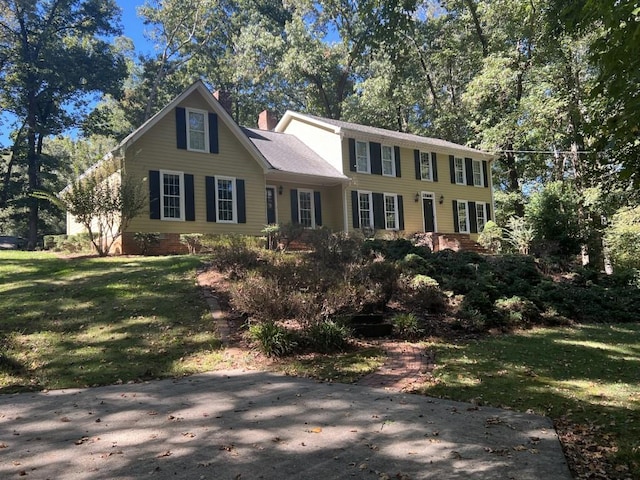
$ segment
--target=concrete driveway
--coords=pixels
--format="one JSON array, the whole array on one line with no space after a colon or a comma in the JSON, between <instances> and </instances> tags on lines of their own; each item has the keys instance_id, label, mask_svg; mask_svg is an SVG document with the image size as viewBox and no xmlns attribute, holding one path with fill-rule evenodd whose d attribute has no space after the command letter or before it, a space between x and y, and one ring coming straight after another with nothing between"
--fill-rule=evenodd
<instances>
[{"instance_id":1,"label":"concrete driveway","mask_svg":"<svg viewBox=\"0 0 640 480\"><path fill-rule=\"evenodd\" d=\"M264 372L225 371L147 383L0 396L0 479L230 479L238 480L255 479L471 479L564 480L571 477L554 430L548 418L508 411L359 386L323 383Z\"/></svg>"}]
</instances>

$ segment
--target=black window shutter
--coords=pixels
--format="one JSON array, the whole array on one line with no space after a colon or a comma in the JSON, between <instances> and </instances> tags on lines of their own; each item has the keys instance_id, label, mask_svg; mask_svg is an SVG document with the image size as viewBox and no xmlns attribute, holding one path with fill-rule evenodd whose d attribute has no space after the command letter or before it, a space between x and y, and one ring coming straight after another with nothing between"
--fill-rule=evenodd
<instances>
[{"instance_id":1,"label":"black window shutter","mask_svg":"<svg viewBox=\"0 0 640 480\"><path fill-rule=\"evenodd\" d=\"M396 176L397 177L401 177L401 162L400 151L400 147L396 146L394 146L395 170Z\"/></svg>"},{"instance_id":2,"label":"black window shutter","mask_svg":"<svg viewBox=\"0 0 640 480\"><path fill-rule=\"evenodd\" d=\"M206 202L206 218L207 222L216 222L217 215L216 214L216 184L215 177L209 176L205 176Z\"/></svg>"},{"instance_id":3,"label":"black window shutter","mask_svg":"<svg viewBox=\"0 0 640 480\"><path fill-rule=\"evenodd\" d=\"M378 229L385 229L385 224L384 201L384 195L380 193L373 193L372 198L374 214L374 227Z\"/></svg>"},{"instance_id":4,"label":"black window shutter","mask_svg":"<svg viewBox=\"0 0 640 480\"><path fill-rule=\"evenodd\" d=\"M357 191L353 190L351 193L352 206L353 228L355 229L360 228L359 207L359 200Z\"/></svg>"},{"instance_id":5,"label":"black window shutter","mask_svg":"<svg viewBox=\"0 0 640 480\"><path fill-rule=\"evenodd\" d=\"M465 158L466 180L466 184L472 186L474 185L473 176L473 160L470 158Z\"/></svg>"},{"instance_id":6,"label":"black window shutter","mask_svg":"<svg viewBox=\"0 0 640 480\"><path fill-rule=\"evenodd\" d=\"M236 184L237 204L236 203L237 210L237 223L246 223L246 209L245 180L241 179L236 179Z\"/></svg>"},{"instance_id":7,"label":"black window shutter","mask_svg":"<svg viewBox=\"0 0 640 480\"><path fill-rule=\"evenodd\" d=\"M160 210L160 172L153 170L149 172L149 197L150 219L161 219Z\"/></svg>"},{"instance_id":8,"label":"black window shutter","mask_svg":"<svg viewBox=\"0 0 640 480\"><path fill-rule=\"evenodd\" d=\"M486 210L486 221L490 221L491 219L491 208L489 204L485 204Z\"/></svg>"},{"instance_id":9,"label":"black window shutter","mask_svg":"<svg viewBox=\"0 0 640 480\"><path fill-rule=\"evenodd\" d=\"M194 182L194 176L191 174L184 174L184 179L185 187L184 185L185 197L185 220L190 221L195 221L195 205Z\"/></svg>"},{"instance_id":10,"label":"black window shutter","mask_svg":"<svg viewBox=\"0 0 640 480\"><path fill-rule=\"evenodd\" d=\"M373 174L382 175L382 170L381 147L381 143L371 142L369 143L370 149L371 173Z\"/></svg>"},{"instance_id":11,"label":"black window shutter","mask_svg":"<svg viewBox=\"0 0 640 480\"><path fill-rule=\"evenodd\" d=\"M397 195L397 206L398 222L399 230L405 230L404 221L403 203L403 199L402 195Z\"/></svg>"},{"instance_id":12,"label":"black window shutter","mask_svg":"<svg viewBox=\"0 0 640 480\"><path fill-rule=\"evenodd\" d=\"M314 191L314 204L315 222L316 226L322 226L322 219L321 196L321 192L317 191Z\"/></svg>"},{"instance_id":13,"label":"black window shutter","mask_svg":"<svg viewBox=\"0 0 640 480\"><path fill-rule=\"evenodd\" d=\"M415 176L417 180L421 180L421 169L420 158L420 154L419 150L415 149L414 150L414 154L415 172Z\"/></svg>"},{"instance_id":14,"label":"black window shutter","mask_svg":"<svg viewBox=\"0 0 640 480\"><path fill-rule=\"evenodd\" d=\"M431 153L432 173L432 178L434 182L437 182L438 180L437 158L437 156L435 152Z\"/></svg>"},{"instance_id":15,"label":"black window shutter","mask_svg":"<svg viewBox=\"0 0 640 480\"><path fill-rule=\"evenodd\" d=\"M459 229L458 208L458 202L455 200L453 200L452 203L453 210L454 230L457 233L459 233Z\"/></svg>"},{"instance_id":16,"label":"black window shutter","mask_svg":"<svg viewBox=\"0 0 640 480\"><path fill-rule=\"evenodd\" d=\"M216 113L211 113L211 111L208 115L209 125L209 149L210 153L219 153L218 128L218 117Z\"/></svg>"},{"instance_id":17,"label":"black window shutter","mask_svg":"<svg viewBox=\"0 0 640 480\"><path fill-rule=\"evenodd\" d=\"M349 167L350 171L357 171L356 158L356 146L355 139L351 138L348 139L349 155Z\"/></svg>"},{"instance_id":18,"label":"black window shutter","mask_svg":"<svg viewBox=\"0 0 640 480\"><path fill-rule=\"evenodd\" d=\"M297 224L299 223L298 200L298 190L296 189L292 189L290 190L291 200L291 214L292 222L293 224Z\"/></svg>"},{"instance_id":19,"label":"black window shutter","mask_svg":"<svg viewBox=\"0 0 640 480\"><path fill-rule=\"evenodd\" d=\"M488 165L487 161L482 161L482 168L484 180L484 187L487 188L488 188L489 184L488 171Z\"/></svg>"},{"instance_id":20,"label":"black window shutter","mask_svg":"<svg viewBox=\"0 0 640 480\"><path fill-rule=\"evenodd\" d=\"M450 179L452 184L456 184L455 165L455 160L453 155L449 155L450 173Z\"/></svg>"},{"instance_id":21,"label":"black window shutter","mask_svg":"<svg viewBox=\"0 0 640 480\"><path fill-rule=\"evenodd\" d=\"M187 141L186 118L186 113L184 108L180 107L176 107L175 111L176 119L176 127L177 149L187 149Z\"/></svg>"},{"instance_id":22,"label":"black window shutter","mask_svg":"<svg viewBox=\"0 0 640 480\"><path fill-rule=\"evenodd\" d=\"M470 232L473 233L478 233L476 203L470 201L467 205L467 210L469 218Z\"/></svg>"}]
</instances>

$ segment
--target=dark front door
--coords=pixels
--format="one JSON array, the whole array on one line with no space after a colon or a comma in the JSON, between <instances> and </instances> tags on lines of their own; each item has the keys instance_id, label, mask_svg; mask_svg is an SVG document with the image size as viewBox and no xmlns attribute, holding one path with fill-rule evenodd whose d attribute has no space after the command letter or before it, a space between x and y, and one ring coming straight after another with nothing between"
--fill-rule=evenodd
<instances>
[{"instance_id":1,"label":"dark front door","mask_svg":"<svg viewBox=\"0 0 640 480\"><path fill-rule=\"evenodd\" d=\"M434 205L434 200L431 198L423 198L424 223L425 232L435 232Z\"/></svg>"},{"instance_id":2,"label":"dark front door","mask_svg":"<svg viewBox=\"0 0 640 480\"><path fill-rule=\"evenodd\" d=\"M267 216L267 224L276 224L276 199L275 195L276 195L275 187L266 187L266 194Z\"/></svg>"}]
</instances>

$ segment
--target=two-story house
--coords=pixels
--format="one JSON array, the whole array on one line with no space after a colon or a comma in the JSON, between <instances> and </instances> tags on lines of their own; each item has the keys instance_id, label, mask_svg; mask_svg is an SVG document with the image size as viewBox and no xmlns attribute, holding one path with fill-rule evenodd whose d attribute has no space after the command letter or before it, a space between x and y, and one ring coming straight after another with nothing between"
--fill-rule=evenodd
<instances>
[{"instance_id":1,"label":"two-story house","mask_svg":"<svg viewBox=\"0 0 640 480\"><path fill-rule=\"evenodd\" d=\"M323 118L289 111L278 121L266 110L260 114L257 129L238 126L224 107L225 98L210 92L199 80L122 141L110 154L118 159L129 175L145 180L148 193L148 210L131 221L117 249L124 254L138 251L132 235L136 232L159 232L162 239L157 251L165 252L180 251L179 235L185 233L231 233L258 235L266 224L292 222L311 228L324 226L336 231L350 231L363 228L402 233L429 232L444 234L477 234L492 216L491 154L446 141ZM66 233L73 234L82 230L69 214Z\"/></svg>"}]
</instances>

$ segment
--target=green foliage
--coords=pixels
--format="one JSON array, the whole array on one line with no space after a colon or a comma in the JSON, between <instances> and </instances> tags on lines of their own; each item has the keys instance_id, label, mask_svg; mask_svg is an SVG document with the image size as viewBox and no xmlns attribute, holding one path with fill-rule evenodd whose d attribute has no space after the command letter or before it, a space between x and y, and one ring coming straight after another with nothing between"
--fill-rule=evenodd
<instances>
[{"instance_id":1,"label":"green foliage","mask_svg":"<svg viewBox=\"0 0 640 480\"><path fill-rule=\"evenodd\" d=\"M146 196L142 188L142 182L129 176L120 168L118 160L110 159L102 162L77 179L57 197L41 192L40 195L58 203L60 207L68 211L87 231L94 247L100 256L105 256L109 254L112 246L115 242L127 228L131 220L143 210L146 204Z\"/></svg>"},{"instance_id":2,"label":"green foliage","mask_svg":"<svg viewBox=\"0 0 640 480\"><path fill-rule=\"evenodd\" d=\"M153 247L159 244L161 234L158 232L147 233L141 232L137 232L133 234L133 239L140 251L142 255L148 255Z\"/></svg>"},{"instance_id":3,"label":"green foliage","mask_svg":"<svg viewBox=\"0 0 640 480\"><path fill-rule=\"evenodd\" d=\"M606 230L605 237L605 241L613 262L615 266L625 269L640 269L640 207L629 207L620 209L616 212Z\"/></svg>"},{"instance_id":4,"label":"green foliage","mask_svg":"<svg viewBox=\"0 0 640 480\"><path fill-rule=\"evenodd\" d=\"M400 313L393 316L391 320L393 325L395 334L402 338L410 340L418 338L421 334L422 330L420 327L418 318L412 313Z\"/></svg>"},{"instance_id":5,"label":"green foliage","mask_svg":"<svg viewBox=\"0 0 640 480\"><path fill-rule=\"evenodd\" d=\"M349 345L349 338L351 334L350 329L345 325L332 320L323 320L312 323L304 332L304 336L307 346L315 352L324 353L344 352Z\"/></svg>"},{"instance_id":6,"label":"green foliage","mask_svg":"<svg viewBox=\"0 0 640 480\"><path fill-rule=\"evenodd\" d=\"M87 233L81 233L73 235L68 235L64 234L60 235L49 235L44 237L44 250L51 250L57 252L75 253L84 252L90 252L92 247L91 239Z\"/></svg>"},{"instance_id":7,"label":"green foliage","mask_svg":"<svg viewBox=\"0 0 640 480\"><path fill-rule=\"evenodd\" d=\"M280 357L288 355L294 352L298 346L298 342L295 334L284 327L279 325L272 321L264 322L250 325L248 331L250 339L257 343L258 348L266 355L270 357Z\"/></svg>"},{"instance_id":8,"label":"green foliage","mask_svg":"<svg viewBox=\"0 0 640 480\"><path fill-rule=\"evenodd\" d=\"M532 301L516 296L508 298L501 298L495 301L495 308L500 316L500 323L504 322L508 327L518 327L537 323L540 319L540 311Z\"/></svg>"},{"instance_id":9,"label":"green foliage","mask_svg":"<svg viewBox=\"0 0 640 480\"><path fill-rule=\"evenodd\" d=\"M180 242L187 247L189 254L195 254L199 252L202 247L202 240L203 234L194 233L192 234L180 234Z\"/></svg>"},{"instance_id":10,"label":"green foliage","mask_svg":"<svg viewBox=\"0 0 640 480\"><path fill-rule=\"evenodd\" d=\"M502 229L493 221L488 221L484 227L478 238L478 243L488 251L492 253L498 253L501 251L503 235Z\"/></svg>"},{"instance_id":11,"label":"green foliage","mask_svg":"<svg viewBox=\"0 0 640 480\"><path fill-rule=\"evenodd\" d=\"M536 233L532 225L529 224L525 218L519 217L510 218L504 231L505 237L508 243L518 252L522 254L527 255L533 241L534 241Z\"/></svg>"}]
</instances>

